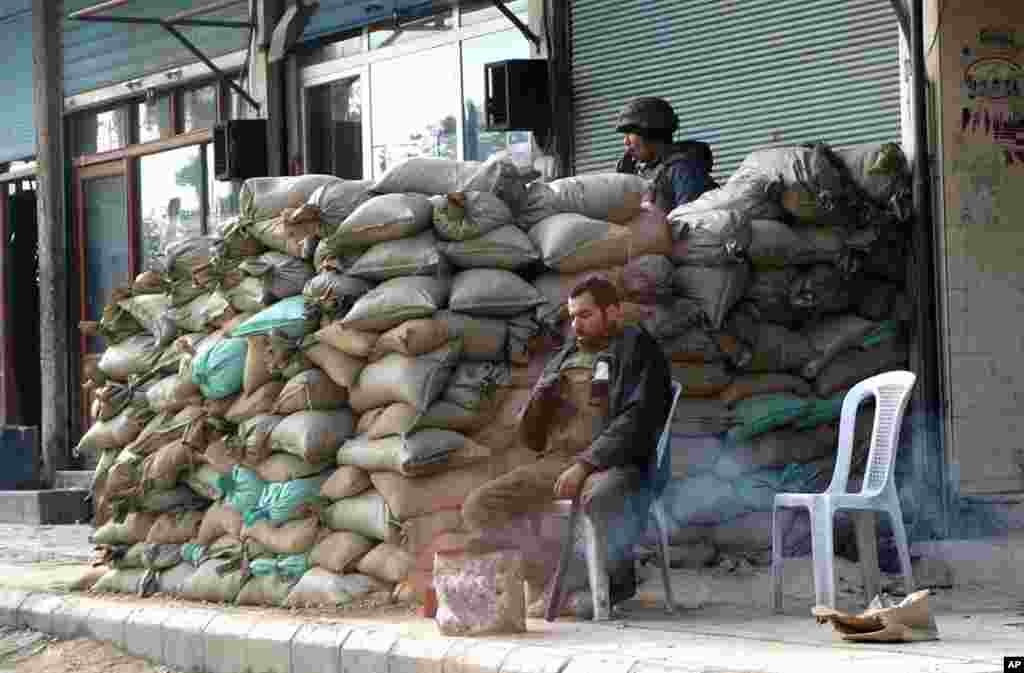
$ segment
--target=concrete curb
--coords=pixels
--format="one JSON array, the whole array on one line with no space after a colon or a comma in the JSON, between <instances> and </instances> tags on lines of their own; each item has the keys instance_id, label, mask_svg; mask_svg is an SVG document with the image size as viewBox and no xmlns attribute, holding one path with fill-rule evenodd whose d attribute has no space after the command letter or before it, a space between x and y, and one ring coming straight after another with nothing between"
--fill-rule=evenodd
<instances>
[{"instance_id":1,"label":"concrete curb","mask_svg":"<svg viewBox=\"0 0 1024 673\"><path fill-rule=\"evenodd\" d=\"M509 641L444 638L404 638L387 630L336 624L316 624L284 619L259 620L247 615L224 613L207 609L127 606L85 596L6 589L0 590L0 625L29 628L66 638L85 637L114 644L129 653L187 673L303 673L313 670L323 673L642 673L700 673L705 667L681 668L667 661L640 661L636 659L568 652Z\"/></svg>"}]
</instances>

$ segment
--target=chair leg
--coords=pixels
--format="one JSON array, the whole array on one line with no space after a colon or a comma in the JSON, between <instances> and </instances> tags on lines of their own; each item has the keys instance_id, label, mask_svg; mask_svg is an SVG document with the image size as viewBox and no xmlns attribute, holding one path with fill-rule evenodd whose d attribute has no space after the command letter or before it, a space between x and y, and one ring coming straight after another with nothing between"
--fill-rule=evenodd
<instances>
[{"instance_id":1,"label":"chair leg","mask_svg":"<svg viewBox=\"0 0 1024 673\"><path fill-rule=\"evenodd\" d=\"M873 511L862 510L851 512L855 527L857 549L861 568L866 604L870 602L881 591L881 578L878 560L877 513Z\"/></svg>"},{"instance_id":2,"label":"chair leg","mask_svg":"<svg viewBox=\"0 0 1024 673\"><path fill-rule=\"evenodd\" d=\"M907 594L912 593L915 589L909 552L908 541L901 510L898 504L894 508L889 510L893 530L904 579L904 589Z\"/></svg>"},{"instance_id":3,"label":"chair leg","mask_svg":"<svg viewBox=\"0 0 1024 673\"><path fill-rule=\"evenodd\" d=\"M669 547L667 514L661 500L657 498L652 505L659 543L662 576L666 611L670 614L678 614L671 585L669 569Z\"/></svg>"},{"instance_id":4,"label":"chair leg","mask_svg":"<svg viewBox=\"0 0 1024 673\"><path fill-rule=\"evenodd\" d=\"M580 518L584 528L585 543L588 569L589 583L593 601L593 621L606 621L610 619L610 582L607 570L607 535L600 517L593 517L582 511Z\"/></svg>"},{"instance_id":5,"label":"chair leg","mask_svg":"<svg viewBox=\"0 0 1024 673\"><path fill-rule=\"evenodd\" d=\"M815 602L817 606L835 607L834 549L833 510L826 504L811 505L810 512L812 539L812 559L814 570Z\"/></svg>"},{"instance_id":6,"label":"chair leg","mask_svg":"<svg viewBox=\"0 0 1024 673\"><path fill-rule=\"evenodd\" d=\"M770 574L771 594L771 607L774 612L782 612L782 579L783 547L782 532L778 522L778 509L773 506L772 515L772 524L771 537L772 541Z\"/></svg>"}]
</instances>

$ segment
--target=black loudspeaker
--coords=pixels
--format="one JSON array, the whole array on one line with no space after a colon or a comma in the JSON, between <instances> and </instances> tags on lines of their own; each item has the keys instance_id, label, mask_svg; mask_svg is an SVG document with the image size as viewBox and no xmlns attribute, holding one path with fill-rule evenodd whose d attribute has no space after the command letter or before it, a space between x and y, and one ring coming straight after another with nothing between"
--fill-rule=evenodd
<instances>
[{"instance_id":1,"label":"black loudspeaker","mask_svg":"<svg viewBox=\"0 0 1024 673\"><path fill-rule=\"evenodd\" d=\"M550 127L550 105L548 63L545 59L518 59L485 64L485 129L493 131L544 131Z\"/></svg>"},{"instance_id":2,"label":"black loudspeaker","mask_svg":"<svg viewBox=\"0 0 1024 673\"><path fill-rule=\"evenodd\" d=\"M213 129L214 141L214 174L216 179L223 181L266 176L268 172L267 143L267 121L263 119L243 119L241 120L230 120L216 124Z\"/></svg>"}]
</instances>

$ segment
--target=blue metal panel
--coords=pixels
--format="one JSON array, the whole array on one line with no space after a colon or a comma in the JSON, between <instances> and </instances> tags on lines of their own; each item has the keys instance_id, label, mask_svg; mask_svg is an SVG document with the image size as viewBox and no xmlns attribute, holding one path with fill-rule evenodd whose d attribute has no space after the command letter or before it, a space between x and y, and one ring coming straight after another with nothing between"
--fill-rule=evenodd
<instances>
[{"instance_id":1,"label":"blue metal panel","mask_svg":"<svg viewBox=\"0 0 1024 673\"><path fill-rule=\"evenodd\" d=\"M186 48L160 26L88 22L67 19L67 14L96 4L96 0L64 0L61 5L65 95L73 95L112 84L127 81L162 70L192 63L197 60ZM250 31L238 28L201 27L179 27L180 31L206 55L212 57L246 49ZM127 5L104 13L113 16L130 16L150 18L164 18L196 6L192 0L137 0ZM241 20L248 21L248 2L243 2L233 7L198 18Z\"/></svg>"},{"instance_id":2,"label":"blue metal panel","mask_svg":"<svg viewBox=\"0 0 1024 673\"><path fill-rule=\"evenodd\" d=\"M5 93L4 104L0 110L0 162L29 157L35 155L35 133L33 123L33 94L32 23L31 0L4 0L0 5L0 60L4 65L3 72L0 76L0 85Z\"/></svg>"},{"instance_id":3,"label":"blue metal panel","mask_svg":"<svg viewBox=\"0 0 1024 673\"><path fill-rule=\"evenodd\" d=\"M380 21L387 20L393 17L396 10L402 18L427 16L434 12L442 3L429 0L321 0L318 9L311 18L303 34L301 41L306 42L334 33L357 28Z\"/></svg>"}]
</instances>

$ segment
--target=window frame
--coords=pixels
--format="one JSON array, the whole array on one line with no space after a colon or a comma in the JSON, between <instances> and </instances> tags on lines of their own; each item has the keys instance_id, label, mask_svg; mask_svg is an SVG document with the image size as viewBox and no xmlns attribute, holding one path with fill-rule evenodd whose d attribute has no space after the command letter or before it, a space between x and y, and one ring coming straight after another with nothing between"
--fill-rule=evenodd
<instances>
[{"instance_id":1,"label":"window frame","mask_svg":"<svg viewBox=\"0 0 1024 673\"><path fill-rule=\"evenodd\" d=\"M363 48L359 54L305 66L299 72L302 162L305 169L310 170L306 164L311 154L309 150L313 139L309 125L308 102L310 89L356 76L360 77L362 90L363 169L364 179L370 179L373 174L373 148L375 144L372 125L373 111L373 94L372 65L448 45L455 44L458 101L456 109L457 132L456 159L463 162L465 156L465 93L463 65L463 42L498 33L517 30L505 17L501 16L468 26L463 26L463 16L466 10L457 5L450 9L454 15L454 28L434 36L426 36L404 44L400 42L384 48L370 49L370 25L362 29ZM330 43L331 39L324 39L307 49L314 50ZM338 34L341 39L352 39L350 31ZM526 21L527 15L519 13L520 18Z\"/></svg>"}]
</instances>

